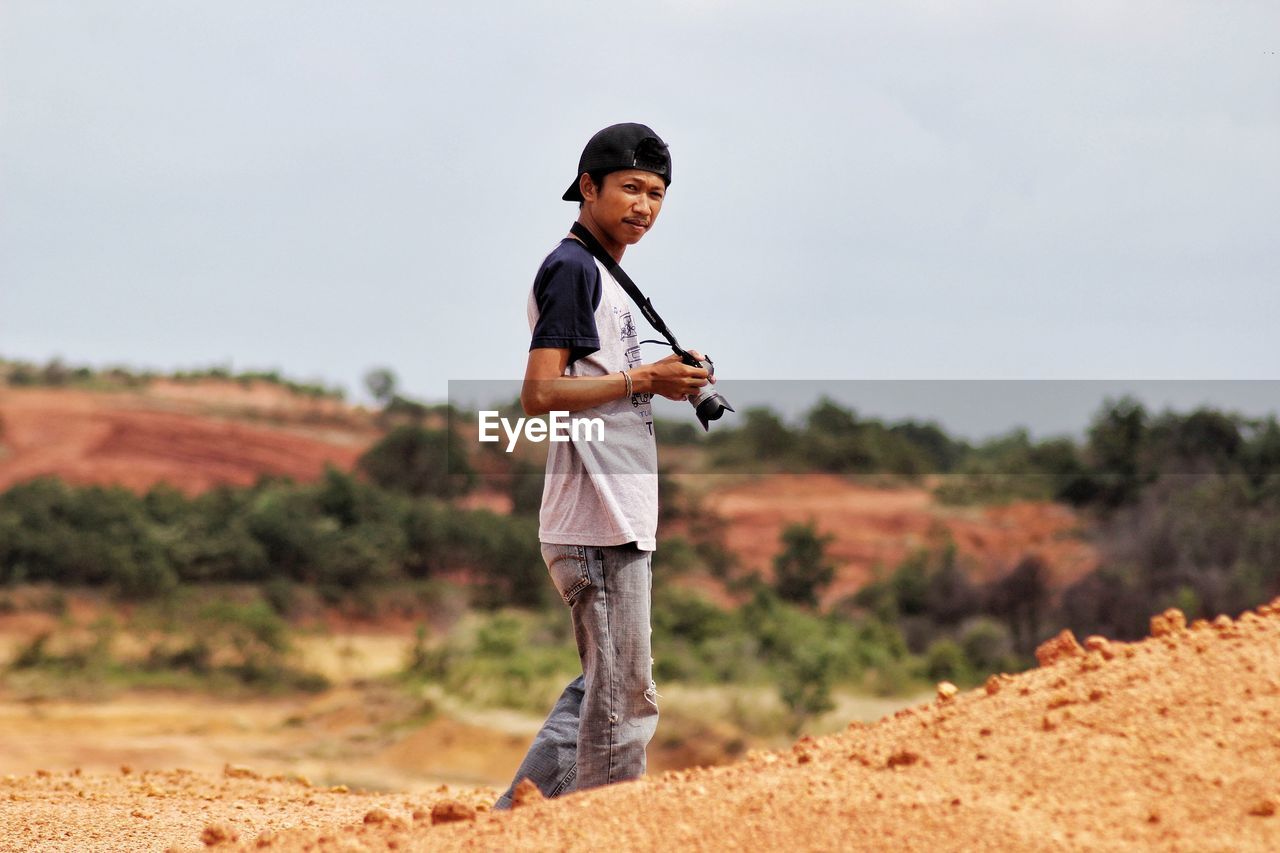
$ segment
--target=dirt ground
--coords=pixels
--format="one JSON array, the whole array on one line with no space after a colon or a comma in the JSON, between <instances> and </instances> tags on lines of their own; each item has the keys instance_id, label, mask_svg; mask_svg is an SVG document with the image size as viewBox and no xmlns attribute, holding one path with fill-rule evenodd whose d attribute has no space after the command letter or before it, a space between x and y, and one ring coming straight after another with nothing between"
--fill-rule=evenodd
<instances>
[{"instance_id":1,"label":"dirt ground","mask_svg":"<svg viewBox=\"0 0 1280 853\"><path fill-rule=\"evenodd\" d=\"M0 850L200 850L206 845L239 850L719 850L746 849L833 850L1275 850L1280 848L1280 611L1279 599L1251 613L1188 625L1175 610L1153 619L1153 638L1129 645L1087 637L1082 647L1068 635L1041 647L1041 668L1016 676L994 676L984 688L958 693L940 684L937 699L827 737L802 739L786 752L753 752L735 765L664 773L636 782L545 801L535 796L507 815L488 812L493 789L359 792L230 765L220 773L171 770L87 772L56 766L0 780Z\"/></svg>"}]
</instances>

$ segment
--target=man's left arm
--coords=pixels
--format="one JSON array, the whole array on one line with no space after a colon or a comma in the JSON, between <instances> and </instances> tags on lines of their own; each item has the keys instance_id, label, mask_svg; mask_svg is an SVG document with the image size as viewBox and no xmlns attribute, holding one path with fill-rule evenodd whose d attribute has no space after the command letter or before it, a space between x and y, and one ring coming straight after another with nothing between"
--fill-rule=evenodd
<instances>
[{"instance_id":1,"label":"man's left arm","mask_svg":"<svg viewBox=\"0 0 1280 853\"><path fill-rule=\"evenodd\" d=\"M530 350L521 393L521 403L526 415L537 416L552 411L579 411L626 396L628 391L627 381L622 372L600 377L571 377L562 375L568 364L570 350L561 348L536 348ZM627 371L631 378L631 393L654 393L676 401L685 399L709 382L708 370L685 365L678 356L674 354L657 362L639 365ZM690 351L698 359L700 354Z\"/></svg>"}]
</instances>

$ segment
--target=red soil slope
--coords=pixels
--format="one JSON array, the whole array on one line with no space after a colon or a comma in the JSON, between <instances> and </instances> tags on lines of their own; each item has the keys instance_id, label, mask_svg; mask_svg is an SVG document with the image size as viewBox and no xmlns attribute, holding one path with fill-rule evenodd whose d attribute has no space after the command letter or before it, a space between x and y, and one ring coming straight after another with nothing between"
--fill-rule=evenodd
<instances>
[{"instance_id":1,"label":"red soil slope","mask_svg":"<svg viewBox=\"0 0 1280 853\"><path fill-rule=\"evenodd\" d=\"M15 849L200 849L201 844L246 850L884 850L1204 850L1271 851L1280 849L1280 610L1279 599L1234 621L1224 617L1186 627L1176 610L1153 620L1153 638L1131 645L1089 638L1083 650L1069 635L1041 647L1041 668L1014 677L994 676L986 687L958 694L941 684L937 701L900 712L871 726L856 724L841 734L798 742L788 753L752 753L737 765L672 773L545 802L535 796L509 814L491 814L484 806L492 791L422 796L336 792L234 770L221 779L180 772L95 777L60 771L0 780L0 836Z\"/></svg>"},{"instance_id":2,"label":"red soil slope","mask_svg":"<svg viewBox=\"0 0 1280 853\"><path fill-rule=\"evenodd\" d=\"M191 494L222 484L250 485L264 473L308 480L318 477L328 463L347 470L378 434L365 417L335 401L305 399L264 383L245 388L233 383L203 383L197 386L158 382L144 391L111 393L45 389L0 389L0 489L43 475L53 475L78 484L117 484L141 491L163 481Z\"/></svg>"},{"instance_id":3,"label":"red soil slope","mask_svg":"<svg viewBox=\"0 0 1280 853\"><path fill-rule=\"evenodd\" d=\"M980 580L1003 574L1027 554L1041 557L1049 567L1051 585L1060 588L1096 568L1098 558L1093 548L1077 535L1078 521L1072 510L1056 504L1029 502L987 507L950 507L939 504L924 488L878 489L830 475L769 475L751 482L716 490L706 497L706 505L727 521L725 542L744 566L769 578L782 531L788 524L813 522L819 532L833 536L828 552L840 568L836 579L826 596L827 603L841 599L872 579L877 568L891 570L915 549L939 544L947 535L954 541L961 559Z\"/></svg>"}]
</instances>

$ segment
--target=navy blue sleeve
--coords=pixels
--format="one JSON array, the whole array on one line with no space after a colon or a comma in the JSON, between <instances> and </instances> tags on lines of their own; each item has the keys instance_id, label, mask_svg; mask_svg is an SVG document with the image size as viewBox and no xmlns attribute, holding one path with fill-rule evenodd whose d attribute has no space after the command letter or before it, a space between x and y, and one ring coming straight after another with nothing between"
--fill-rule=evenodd
<instances>
[{"instance_id":1,"label":"navy blue sleeve","mask_svg":"<svg viewBox=\"0 0 1280 853\"><path fill-rule=\"evenodd\" d=\"M535 279L533 291L539 315L533 330L530 350L541 348L570 349L570 363L599 350L600 342L594 316L601 299L601 282L599 272L591 255L575 241L567 240L546 258Z\"/></svg>"}]
</instances>

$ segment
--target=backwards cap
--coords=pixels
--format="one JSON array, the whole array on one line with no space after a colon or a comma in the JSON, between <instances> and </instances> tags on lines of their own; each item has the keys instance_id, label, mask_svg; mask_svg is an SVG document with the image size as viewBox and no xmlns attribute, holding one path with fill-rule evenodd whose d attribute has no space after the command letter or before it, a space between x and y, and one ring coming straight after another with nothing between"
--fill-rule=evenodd
<instances>
[{"instance_id":1,"label":"backwards cap","mask_svg":"<svg viewBox=\"0 0 1280 853\"><path fill-rule=\"evenodd\" d=\"M579 185L580 178L583 173L601 173L633 168L651 172L660 176L668 186L671 182L671 162L668 147L654 131L645 125L634 123L623 123L610 126L596 133L588 142L581 155L574 181L562 197L565 201L583 201Z\"/></svg>"}]
</instances>

